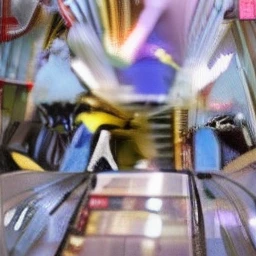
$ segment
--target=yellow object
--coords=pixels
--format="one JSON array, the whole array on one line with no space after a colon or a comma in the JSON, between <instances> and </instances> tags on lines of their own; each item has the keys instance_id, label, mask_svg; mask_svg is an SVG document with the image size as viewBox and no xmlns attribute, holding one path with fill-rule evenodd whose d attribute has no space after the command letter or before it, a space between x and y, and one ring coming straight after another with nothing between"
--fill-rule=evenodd
<instances>
[{"instance_id":1,"label":"yellow object","mask_svg":"<svg viewBox=\"0 0 256 256\"><path fill-rule=\"evenodd\" d=\"M12 152L11 155L16 164L23 170L40 171L44 171L39 165L30 158L28 156L21 154L17 152Z\"/></svg>"},{"instance_id":2,"label":"yellow object","mask_svg":"<svg viewBox=\"0 0 256 256\"><path fill-rule=\"evenodd\" d=\"M125 120L112 115L104 112L98 112L94 111L96 112L86 113L82 113L77 116L76 121L78 123L82 122L90 132L94 133L101 125L115 125L121 128L125 125L127 121Z\"/></svg>"},{"instance_id":3,"label":"yellow object","mask_svg":"<svg viewBox=\"0 0 256 256\"><path fill-rule=\"evenodd\" d=\"M85 93L87 94L80 95L78 99L78 103L81 104L89 105L91 110L99 112L104 112L118 117L122 119L129 119L133 116L132 115L127 113L118 106L116 106L113 104L95 95L90 93L91 94Z\"/></svg>"},{"instance_id":4,"label":"yellow object","mask_svg":"<svg viewBox=\"0 0 256 256\"><path fill-rule=\"evenodd\" d=\"M104 29L104 37L103 41L107 52L110 56L118 54L118 49L125 41L128 37L131 32L136 25L140 14L144 7L143 1L127 0L97 0L97 4L98 4L101 21Z\"/></svg>"},{"instance_id":5,"label":"yellow object","mask_svg":"<svg viewBox=\"0 0 256 256\"><path fill-rule=\"evenodd\" d=\"M154 54L155 56L156 57L163 63L172 67L177 70L181 69L180 68L180 67L173 59L171 55L167 53L164 49L160 48L156 50Z\"/></svg>"},{"instance_id":6,"label":"yellow object","mask_svg":"<svg viewBox=\"0 0 256 256\"><path fill-rule=\"evenodd\" d=\"M174 146L174 151L175 169L178 170L183 170L183 144L183 133L186 133L188 129L188 109L185 109L177 107L178 108L174 108L173 113L173 126Z\"/></svg>"},{"instance_id":7,"label":"yellow object","mask_svg":"<svg viewBox=\"0 0 256 256\"><path fill-rule=\"evenodd\" d=\"M110 33L111 28L110 21L110 17L108 3L106 0L98 0L97 3L99 8L101 19L102 24L106 35L109 37L110 37L111 31Z\"/></svg>"}]
</instances>

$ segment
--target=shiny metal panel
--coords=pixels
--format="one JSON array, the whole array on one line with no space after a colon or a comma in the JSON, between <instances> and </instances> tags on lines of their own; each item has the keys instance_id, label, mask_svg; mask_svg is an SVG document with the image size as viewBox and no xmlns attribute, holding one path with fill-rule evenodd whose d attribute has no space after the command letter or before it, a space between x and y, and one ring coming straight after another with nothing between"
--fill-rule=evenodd
<instances>
[{"instance_id":1,"label":"shiny metal panel","mask_svg":"<svg viewBox=\"0 0 256 256\"><path fill-rule=\"evenodd\" d=\"M117 175L113 173L108 173L104 174L99 174L97 177L97 185L95 189L92 193L92 195L96 194L103 195L116 195L120 196L124 195L145 196L180 196L189 197L188 181L188 177L186 174L176 173L122 173L122 175Z\"/></svg>"}]
</instances>

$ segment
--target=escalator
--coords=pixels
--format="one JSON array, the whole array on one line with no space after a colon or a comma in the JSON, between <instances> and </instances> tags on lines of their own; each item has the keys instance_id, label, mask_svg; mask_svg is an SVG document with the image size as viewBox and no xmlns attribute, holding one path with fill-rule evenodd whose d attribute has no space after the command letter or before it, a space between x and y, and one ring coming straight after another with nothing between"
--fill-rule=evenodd
<instances>
[{"instance_id":1,"label":"escalator","mask_svg":"<svg viewBox=\"0 0 256 256\"><path fill-rule=\"evenodd\" d=\"M1 255L22 256L45 255L101 255L117 255L121 256L138 255L166 256L171 250L173 256L185 255L192 256L206 256L203 217L200 201L193 177L189 172L170 172L166 173L156 172L146 173L133 171L125 173L107 173L97 174L96 181L94 175L78 174L80 175L50 173L46 175L39 174L19 173L11 175L5 175L1 176L1 182L6 184L2 189L1 210L3 214L1 229L3 235L0 249ZM19 187L13 186L17 180L25 180L25 185ZM11 192L9 188L14 188Z\"/></svg>"},{"instance_id":2,"label":"escalator","mask_svg":"<svg viewBox=\"0 0 256 256\"><path fill-rule=\"evenodd\" d=\"M208 229L208 250L208 255L214 255L212 249L212 244L219 243L222 247L222 254L231 255L254 255L256 250L255 229L255 218L256 214L255 207L255 194L245 186L239 183L228 175L212 173L207 174L198 174L197 176L202 182L200 185L202 189L201 192L201 198L203 198L204 215L206 220L206 230ZM209 219L209 215L214 216L214 218ZM211 204L211 207L208 207L207 204ZM215 231L215 235L211 235L214 233Z\"/></svg>"}]
</instances>

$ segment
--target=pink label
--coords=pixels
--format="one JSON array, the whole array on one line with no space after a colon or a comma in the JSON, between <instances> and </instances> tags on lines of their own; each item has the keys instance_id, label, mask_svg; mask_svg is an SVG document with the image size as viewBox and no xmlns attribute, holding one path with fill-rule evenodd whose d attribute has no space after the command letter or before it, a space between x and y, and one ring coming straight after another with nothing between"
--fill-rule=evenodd
<instances>
[{"instance_id":1,"label":"pink label","mask_svg":"<svg viewBox=\"0 0 256 256\"><path fill-rule=\"evenodd\" d=\"M254 0L239 0L239 18L242 19L247 20L256 19L256 1Z\"/></svg>"},{"instance_id":2,"label":"pink label","mask_svg":"<svg viewBox=\"0 0 256 256\"><path fill-rule=\"evenodd\" d=\"M89 201L89 208L92 209L104 209L108 207L108 198L106 197L100 197L92 196Z\"/></svg>"}]
</instances>

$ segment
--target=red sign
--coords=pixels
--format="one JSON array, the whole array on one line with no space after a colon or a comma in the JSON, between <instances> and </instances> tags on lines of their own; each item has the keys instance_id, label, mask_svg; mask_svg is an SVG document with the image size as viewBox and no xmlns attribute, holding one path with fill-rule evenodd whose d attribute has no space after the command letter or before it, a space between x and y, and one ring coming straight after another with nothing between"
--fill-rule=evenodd
<instances>
[{"instance_id":1,"label":"red sign","mask_svg":"<svg viewBox=\"0 0 256 256\"><path fill-rule=\"evenodd\" d=\"M244 20L252 20L256 19L256 0L239 0L239 19Z\"/></svg>"},{"instance_id":2,"label":"red sign","mask_svg":"<svg viewBox=\"0 0 256 256\"><path fill-rule=\"evenodd\" d=\"M107 197L103 197L94 196L90 197L89 202L89 208L92 209L104 209L108 208L109 199Z\"/></svg>"}]
</instances>

